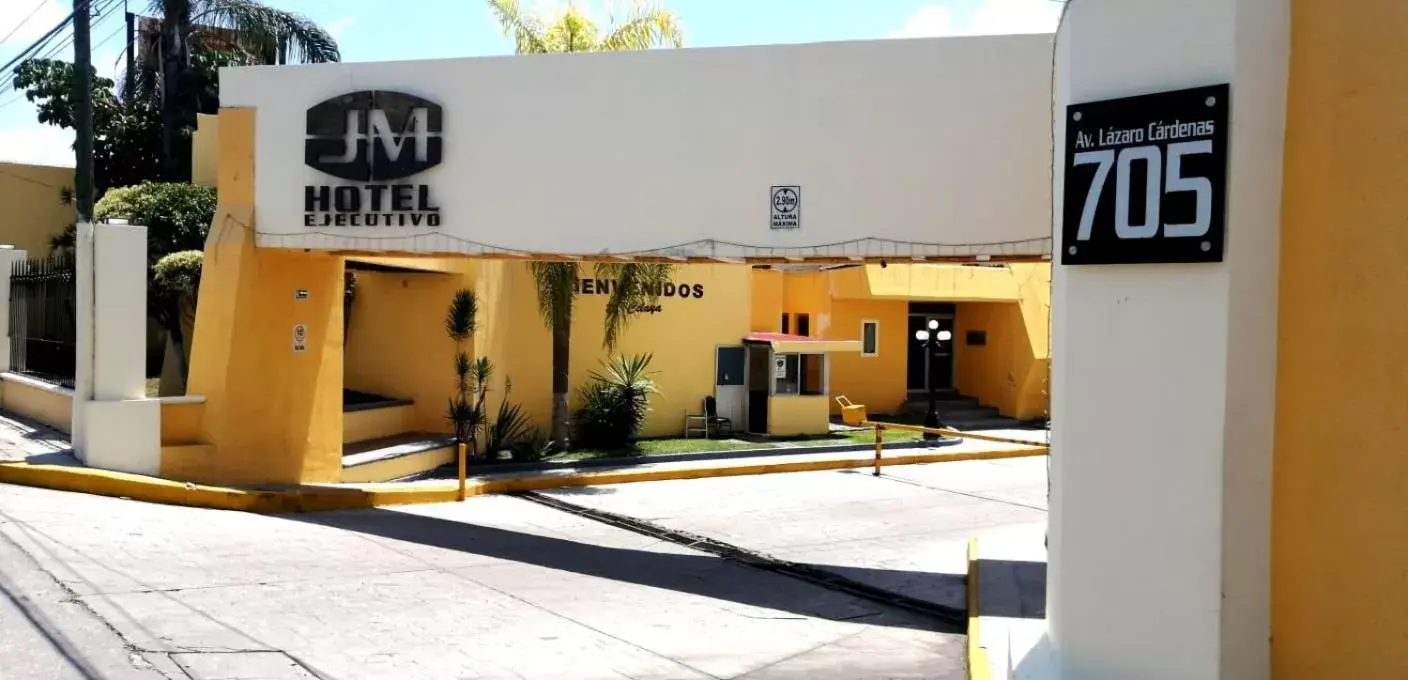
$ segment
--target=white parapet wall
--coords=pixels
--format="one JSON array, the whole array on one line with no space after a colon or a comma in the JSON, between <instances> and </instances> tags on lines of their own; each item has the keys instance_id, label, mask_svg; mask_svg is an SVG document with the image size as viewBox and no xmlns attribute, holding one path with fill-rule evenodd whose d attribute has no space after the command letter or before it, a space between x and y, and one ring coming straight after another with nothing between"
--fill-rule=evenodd
<instances>
[{"instance_id":1,"label":"white parapet wall","mask_svg":"<svg viewBox=\"0 0 1408 680\"><path fill-rule=\"evenodd\" d=\"M75 455L89 466L131 473L157 475L160 468L160 402L145 396L145 371L147 316L147 228L139 226L83 223L77 228L77 370L73 408L72 439Z\"/></svg>"},{"instance_id":2,"label":"white parapet wall","mask_svg":"<svg viewBox=\"0 0 1408 680\"><path fill-rule=\"evenodd\" d=\"M0 329L0 373L10 371L10 359L11 340L9 324L9 301L10 279L15 263L23 261L28 257L26 251L16 249L10 246L0 246L0 291L5 292L0 297L0 322L5 323Z\"/></svg>"},{"instance_id":3,"label":"white parapet wall","mask_svg":"<svg viewBox=\"0 0 1408 680\"><path fill-rule=\"evenodd\" d=\"M1049 592L1050 642L1064 678L1083 680L1261 680L1269 677L1269 552L1271 452L1273 433L1280 194L1289 22L1288 0L1075 0L1068 5L1057 43L1054 178L1056 253L1061 251L1067 105L1224 83L1231 86L1225 260L1214 264L1055 265L1053 293L1052 474Z\"/></svg>"}]
</instances>

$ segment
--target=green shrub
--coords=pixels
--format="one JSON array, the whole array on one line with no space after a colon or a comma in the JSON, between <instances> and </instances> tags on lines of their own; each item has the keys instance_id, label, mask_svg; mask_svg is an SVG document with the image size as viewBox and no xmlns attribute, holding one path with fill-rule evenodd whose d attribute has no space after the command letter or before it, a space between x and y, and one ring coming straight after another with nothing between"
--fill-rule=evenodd
<instances>
[{"instance_id":1,"label":"green shrub","mask_svg":"<svg viewBox=\"0 0 1408 680\"><path fill-rule=\"evenodd\" d=\"M595 449L619 449L629 447L639 433L650 410L649 403L650 396L659 392L647 373L653 355L644 354L627 357L619 356L604 365L604 371L591 373L589 382L579 392L580 407L574 418L574 445L580 448Z\"/></svg>"},{"instance_id":2,"label":"green shrub","mask_svg":"<svg viewBox=\"0 0 1408 680\"><path fill-rule=\"evenodd\" d=\"M94 217L99 220L126 219L130 224L147 226L149 259L153 263L166 254L189 250L202 250L216 206L216 192L214 188L185 183L146 183L108 190L94 206Z\"/></svg>"}]
</instances>

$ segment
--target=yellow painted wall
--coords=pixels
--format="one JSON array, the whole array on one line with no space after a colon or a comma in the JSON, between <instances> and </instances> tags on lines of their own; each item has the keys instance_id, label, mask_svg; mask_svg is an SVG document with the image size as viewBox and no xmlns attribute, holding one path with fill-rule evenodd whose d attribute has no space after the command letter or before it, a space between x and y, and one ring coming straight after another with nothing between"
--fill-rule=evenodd
<instances>
[{"instance_id":1,"label":"yellow painted wall","mask_svg":"<svg viewBox=\"0 0 1408 680\"><path fill-rule=\"evenodd\" d=\"M830 391L832 395L844 395L853 403L865 405L871 414L895 414L907 397L906 382L909 343L913 342L908 335L908 302L904 300L862 300L842 299L833 301L828 339L861 340L862 320L878 321L878 356L867 357L858 352L840 352L831 355ZM839 406L833 401L829 410L839 415Z\"/></svg>"},{"instance_id":2,"label":"yellow painted wall","mask_svg":"<svg viewBox=\"0 0 1408 680\"><path fill-rule=\"evenodd\" d=\"M410 425L412 430L424 432L452 432L445 416L448 400L455 395L454 346L444 328L445 315L456 291L474 285L474 278L468 274L359 271L345 351L344 381L347 388L385 396L413 400L414 413ZM471 262L460 258L464 270L470 269ZM473 345L468 345L465 350L473 356Z\"/></svg>"},{"instance_id":3,"label":"yellow painted wall","mask_svg":"<svg viewBox=\"0 0 1408 680\"><path fill-rule=\"evenodd\" d=\"M215 446L213 452L201 455L163 455L162 475L171 478L228 483L284 483L337 481L341 473L343 356L342 321L343 262L337 255L253 247L254 110L223 109L220 126L220 200L206 246L187 392L207 397L201 417L201 441ZM306 351L293 351L293 326L302 323L308 328ZM294 292L308 290L307 300L295 300Z\"/></svg>"},{"instance_id":4,"label":"yellow painted wall","mask_svg":"<svg viewBox=\"0 0 1408 680\"><path fill-rule=\"evenodd\" d=\"M177 446L201 443L201 418L204 412L204 403L162 403L160 407L161 429L161 445L166 446Z\"/></svg>"},{"instance_id":5,"label":"yellow painted wall","mask_svg":"<svg viewBox=\"0 0 1408 680\"><path fill-rule=\"evenodd\" d=\"M899 410L907 397L908 306L911 301L957 302L955 342L955 383L958 390L1009 416L1024 419L1044 418L1048 411L1047 381L1049 354L1050 265L1041 263L998 266L968 266L945 264L866 265L822 272L754 271L753 331L778 331L780 314L811 313L812 336L841 340L860 340L862 319L880 320L880 356L839 353L832 356L831 394L843 394L872 413L891 414ZM966 330L986 330L989 344L982 347L966 346ZM839 407L832 402L830 412L839 415Z\"/></svg>"},{"instance_id":6,"label":"yellow painted wall","mask_svg":"<svg viewBox=\"0 0 1408 680\"><path fill-rule=\"evenodd\" d=\"M192 183L203 186L216 186L218 181L219 161L219 115L197 114L197 128L192 138Z\"/></svg>"},{"instance_id":7,"label":"yellow painted wall","mask_svg":"<svg viewBox=\"0 0 1408 680\"><path fill-rule=\"evenodd\" d=\"M762 269L751 269L752 294L750 331L780 333L780 319L784 309L783 273L777 271Z\"/></svg>"},{"instance_id":8,"label":"yellow painted wall","mask_svg":"<svg viewBox=\"0 0 1408 680\"><path fill-rule=\"evenodd\" d=\"M1005 415L1024 420L1047 417L1049 409L1048 385L1049 353L1050 266L1043 264L1012 264L1006 273L1018 295L1018 301L1008 303L958 303L955 318L955 385L961 393L978 398L982 404L996 408ZM986 331L987 344L982 346L967 345L966 335L969 330Z\"/></svg>"},{"instance_id":9,"label":"yellow painted wall","mask_svg":"<svg viewBox=\"0 0 1408 680\"><path fill-rule=\"evenodd\" d=\"M41 388L22 381L5 378L0 386L0 406L5 410L30 419L66 433L71 432L72 400L72 393Z\"/></svg>"},{"instance_id":10,"label":"yellow painted wall","mask_svg":"<svg viewBox=\"0 0 1408 680\"><path fill-rule=\"evenodd\" d=\"M798 314L809 314L809 323L808 336L819 338L830 338L832 296L830 289L831 274L824 272L783 273L783 311L791 315L788 331L793 334L799 334ZM780 325L780 317L774 322Z\"/></svg>"},{"instance_id":11,"label":"yellow painted wall","mask_svg":"<svg viewBox=\"0 0 1408 680\"><path fill-rule=\"evenodd\" d=\"M1408 509L1404 499L1408 468L1408 319L1401 307L1408 280L1408 198L1408 39L1408 5L1399 0L1363 0L1350 6L1331 0L1294 0L1284 175L1272 540L1272 665L1276 680L1408 677Z\"/></svg>"},{"instance_id":12,"label":"yellow painted wall","mask_svg":"<svg viewBox=\"0 0 1408 680\"><path fill-rule=\"evenodd\" d=\"M829 409L831 400L829 396L798 396L774 396L770 398L768 420L768 433L773 436L792 436L823 435L829 431Z\"/></svg>"},{"instance_id":13,"label":"yellow painted wall","mask_svg":"<svg viewBox=\"0 0 1408 680\"><path fill-rule=\"evenodd\" d=\"M0 162L0 216L0 245L10 245L26 251L29 257L47 256L50 251L50 240L75 221L76 214L73 206L63 204L60 199L62 189L72 189L74 172L72 168L5 163Z\"/></svg>"},{"instance_id":14,"label":"yellow painted wall","mask_svg":"<svg viewBox=\"0 0 1408 680\"><path fill-rule=\"evenodd\" d=\"M742 265L680 265L674 278L677 283L702 286L704 298L661 298L659 313L638 315L628 328L615 354L653 353L652 375L661 393L652 399L652 411L643 430L643 437L681 434L686 413L700 413L703 398L713 393L716 345L739 345L749 331L750 269ZM481 261L476 291L481 299L481 337L476 337L476 351L491 359L501 375L513 378L513 401L520 404L536 426L548 431L551 411L551 339L539 313L531 274L526 263ZM607 356L603 349L605 294L580 294L574 314L571 360L572 403L575 409L575 393ZM591 265L583 267L583 277L593 278ZM497 392L490 403L497 404Z\"/></svg>"}]
</instances>

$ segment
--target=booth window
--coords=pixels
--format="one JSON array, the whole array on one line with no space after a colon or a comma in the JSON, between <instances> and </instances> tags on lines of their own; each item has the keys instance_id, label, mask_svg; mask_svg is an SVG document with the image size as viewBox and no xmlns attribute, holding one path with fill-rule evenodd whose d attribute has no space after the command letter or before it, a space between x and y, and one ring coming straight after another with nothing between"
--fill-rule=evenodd
<instances>
[{"instance_id":1,"label":"booth window","mask_svg":"<svg viewBox=\"0 0 1408 680\"><path fill-rule=\"evenodd\" d=\"M820 396L824 394L825 386L825 354L780 354L776 357L782 361L786 373L775 377L775 394L782 395Z\"/></svg>"},{"instance_id":2,"label":"booth window","mask_svg":"<svg viewBox=\"0 0 1408 680\"><path fill-rule=\"evenodd\" d=\"M862 322L862 331L861 335L862 343L862 357L874 357L878 356L878 321L867 320Z\"/></svg>"},{"instance_id":3,"label":"booth window","mask_svg":"<svg viewBox=\"0 0 1408 680\"><path fill-rule=\"evenodd\" d=\"M797 328L796 332L798 336L810 337L809 314L803 313L797 314Z\"/></svg>"},{"instance_id":4,"label":"booth window","mask_svg":"<svg viewBox=\"0 0 1408 680\"><path fill-rule=\"evenodd\" d=\"M781 334L790 334L790 315L784 312L781 316Z\"/></svg>"}]
</instances>

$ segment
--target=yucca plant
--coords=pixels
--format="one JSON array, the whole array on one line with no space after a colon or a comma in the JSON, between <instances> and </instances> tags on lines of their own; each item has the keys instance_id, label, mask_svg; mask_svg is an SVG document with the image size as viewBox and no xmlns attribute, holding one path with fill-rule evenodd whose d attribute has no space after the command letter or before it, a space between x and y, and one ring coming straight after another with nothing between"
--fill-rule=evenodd
<instances>
[{"instance_id":1,"label":"yucca plant","mask_svg":"<svg viewBox=\"0 0 1408 680\"><path fill-rule=\"evenodd\" d=\"M649 367L653 357L650 353L629 356L618 356L603 365L603 370L591 372L589 383L578 392L581 405L574 420L576 444L585 448L614 450L629 447L643 427L650 410L649 401L651 396L660 393L650 376Z\"/></svg>"},{"instance_id":2,"label":"yucca plant","mask_svg":"<svg viewBox=\"0 0 1408 680\"><path fill-rule=\"evenodd\" d=\"M530 438L532 433L531 422L523 411L521 405L511 404L509 400L512 388L512 379L505 378L504 394L493 421L487 424L486 449L490 454L496 454Z\"/></svg>"}]
</instances>

